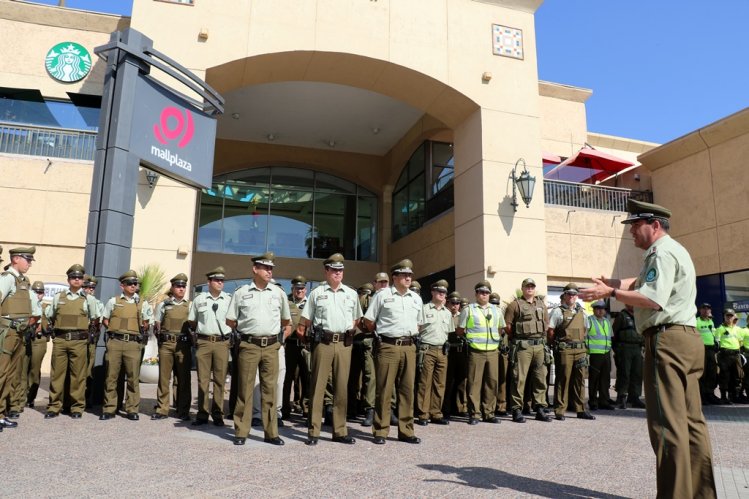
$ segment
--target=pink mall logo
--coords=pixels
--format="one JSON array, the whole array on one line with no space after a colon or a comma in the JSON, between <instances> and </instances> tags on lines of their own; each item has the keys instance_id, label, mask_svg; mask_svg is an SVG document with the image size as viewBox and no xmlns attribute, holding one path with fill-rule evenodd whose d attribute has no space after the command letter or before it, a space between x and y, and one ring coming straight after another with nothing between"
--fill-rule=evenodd
<instances>
[{"instance_id":1,"label":"pink mall logo","mask_svg":"<svg viewBox=\"0 0 749 499\"><path fill-rule=\"evenodd\" d=\"M189 110L185 109L183 115L180 109L170 106L163 109L161 113L159 124L154 124L154 135L157 141L163 145L167 145L169 141L173 141L182 135L177 145L181 148L185 147L192 139L194 132L194 128L193 117ZM170 123L177 126L170 128Z\"/></svg>"}]
</instances>

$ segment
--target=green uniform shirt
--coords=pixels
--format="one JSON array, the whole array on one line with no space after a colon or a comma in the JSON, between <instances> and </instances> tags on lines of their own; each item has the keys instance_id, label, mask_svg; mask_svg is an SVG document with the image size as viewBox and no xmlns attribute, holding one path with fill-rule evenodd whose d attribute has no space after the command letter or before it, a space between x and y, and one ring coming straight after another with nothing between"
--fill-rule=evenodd
<instances>
[{"instance_id":1,"label":"green uniform shirt","mask_svg":"<svg viewBox=\"0 0 749 499\"><path fill-rule=\"evenodd\" d=\"M364 317L368 320L375 323L377 333L386 337L414 336L418 334L419 326L424 323L423 316L423 303L419 295L410 290L401 295L394 286L382 289L375 294Z\"/></svg>"},{"instance_id":2,"label":"green uniform shirt","mask_svg":"<svg viewBox=\"0 0 749 499\"><path fill-rule=\"evenodd\" d=\"M336 291L326 282L314 288L308 298L301 315L303 319L311 320L313 326L321 326L324 330L336 333L342 333L353 328L354 322L362 316L362 312L357 292L342 283Z\"/></svg>"},{"instance_id":3,"label":"green uniform shirt","mask_svg":"<svg viewBox=\"0 0 749 499\"><path fill-rule=\"evenodd\" d=\"M637 330L642 334L647 328L665 324L675 324L695 326L696 305L696 273L690 256L684 247L667 235L665 235L652 244L645 253L643 268L634 285L634 289L659 305L662 310L634 307L634 313Z\"/></svg>"},{"instance_id":4,"label":"green uniform shirt","mask_svg":"<svg viewBox=\"0 0 749 499\"><path fill-rule=\"evenodd\" d=\"M701 335L703 342L705 346L715 346L716 343L715 330L714 324L711 318L703 319L701 317L697 317L696 322L696 326Z\"/></svg>"},{"instance_id":5,"label":"green uniform shirt","mask_svg":"<svg viewBox=\"0 0 749 499\"><path fill-rule=\"evenodd\" d=\"M448 340L448 334L454 332L455 328L453 318L451 312L443 304L439 309L434 302L429 302L423 306L423 310L424 322L420 329L420 334L422 342L429 345L438 346L442 345Z\"/></svg>"},{"instance_id":6,"label":"green uniform shirt","mask_svg":"<svg viewBox=\"0 0 749 499\"><path fill-rule=\"evenodd\" d=\"M716 329L715 334L721 349L732 350L739 350L741 345L745 338L745 333L743 329L737 326L730 326L722 325Z\"/></svg>"},{"instance_id":7,"label":"green uniform shirt","mask_svg":"<svg viewBox=\"0 0 749 499\"><path fill-rule=\"evenodd\" d=\"M146 301L142 303L141 316L139 320L151 322L153 318L153 310L150 304ZM116 302L116 297L112 297L106 302L102 316L105 319L110 319L113 310ZM136 303L136 298L140 299L136 293L132 298L128 298L122 293L120 297L130 303Z\"/></svg>"},{"instance_id":8,"label":"green uniform shirt","mask_svg":"<svg viewBox=\"0 0 749 499\"><path fill-rule=\"evenodd\" d=\"M208 292L204 292L197 295L191 304L188 316L188 322L196 322L196 333L203 335L214 335L227 334L231 332L231 328L226 324L227 314L232 299L228 293L221 291L219 295L215 298ZM213 304L218 305L214 313Z\"/></svg>"},{"instance_id":9,"label":"green uniform shirt","mask_svg":"<svg viewBox=\"0 0 749 499\"><path fill-rule=\"evenodd\" d=\"M90 320L96 320L101 316L99 313L99 307L96 298L81 291L77 293L72 293L69 288L65 293L65 296L68 301L74 301L82 298L84 299L83 308ZM60 293L56 293L53 298L51 306L46 307L45 314L48 320L54 324L54 323L59 305Z\"/></svg>"},{"instance_id":10,"label":"green uniform shirt","mask_svg":"<svg viewBox=\"0 0 749 499\"><path fill-rule=\"evenodd\" d=\"M242 286L236 290L232 296L226 318L237 322L237 330L242 334L248 334L254 336L267 336L279 333L282 320L290 320L290 312L288 302L285 294L281 288L273 284L269 284L263 289L258 288L253 280L252 284Z\"/></svg>"},{"instance_id":11,"label":"green uniform shirt","mask_svg":"<svg viewBox=\"0 0 749 499\"><path fill-rule=\"evenodd\" d=\"M14 276L20 277L20 273L13 267L8 267L8 274L0 275L0 300L4 301L15 293L16 289L16 282ZM31 317L41 317L42 312L41 307L34 291L29 288L29 295L31 303Z\"/></svg>"}]
</instances>

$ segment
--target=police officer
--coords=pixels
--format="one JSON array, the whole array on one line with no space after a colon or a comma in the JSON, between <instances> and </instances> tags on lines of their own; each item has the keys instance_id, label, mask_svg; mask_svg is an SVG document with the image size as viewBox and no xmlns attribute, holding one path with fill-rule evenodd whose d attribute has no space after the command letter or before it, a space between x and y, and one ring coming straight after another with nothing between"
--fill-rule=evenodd
<instances>
[{"instance_id":1,"label":"police officer","mask_svg":"<svg viewBox=\"0 0 749 499\"><path fill-rule=\"evenodd\" d=\"M196 349L196 360L198 383L198 411L193 426L199 426L207 423L210 414L215 426L224 426L224 390L228 364L231 329L226 323L231 297L224 291L225 269L220 266L213 269L206 274L208 281L208 291L201 293L195 297L191 305L187 319L193 331L193 339ZM213 399L209 398L211 378L213 382Z\"/></svg>"},{"instance_id":2,"label":"police officer","mask_svg":"<svg viewBox=\"0 0 749 499\"><path fill-rule=\"evenodd\" d=\"M743 371L741 363L740 349L743 342L744 332L733 322L736 315L735 311L729 308L723 311L724 322L716 329L715 335L719 343L718 361L719 365L719 377L721 396L721 403L732 405L738 401L743 381Z\"/></svg>"},{"instance_id":3,"label":"police officer","mask_svg":"<svg viewBox=\"0 0 749 499\"><path fill-rule=\"evenodd\" d=\"M89 325L99 319L99 308L95 299L84 292L82 288L85 271L82 265L76 264L67 269L68 290L62 291L54 296L52 303L46 310L46 317L53 326L54 334L50 380L49 401L44 419L56 418L62 409L64 400L69 397L71 403L70 410L71 418L80 419L85 408L85 394L88 363ZM66 378L70 379L66 387Z\"/></svg>"},{"instance_id":4,"label":"police officer","mask_svg":"<svg viewBox=\"0 0 749 499\"><path fill-rule=\"evenodd\" d=\"M707 303L702 303L699 308L699 315L696 320L696 327L700 334L705 348L705 365L704 372L699 381L700 385L700 391L703 405L720 403L720 399L715 396L715 389L718 384L718 371L717 356L719 344L715 335L715 327L712 316L711 304Z\"/></svg>"},{"instance_id":5,"label":"police officer","mask_svg":"<svg viewBox=\"0 0 749 499\"><path fill-rule=\"evenodd\" d=\"M375 444L384 444L389 431L390 415L390 404L393 388L397 383L398 403L398 440L417 445L421 441L413 433L413 392L416 366L415 343L414 339L423 321L423 304L420 297L409 289L413 272L411 261L405 258L390 268L394 286L382 289L376 293L364 318L365 327L370 331L376 330L379 339L378 350L375 358L376 370L376 399L373 431Z\"/></svg>"},{"instance_id":6,"label":"police officer","mask_svg":"<svg viewBox=\"0 0 749 499\"><path fill-rule=\"evenodd\" d=\"M188 321L190 306L190 301L185 298L188 279L187 274L181 273L174 276L170 281L171 285L170 292L166 299L158 304L155 311L155 327L159 348L159 378L157 390L157 409L150 419L157 420L168 418L169 408L169 387L172 375L176 378L177 397L176 401L177 416L180 420L189 421L189 413L191 402L191 346Z\"/></svg>"},{"instance_id":7,"label":"police officer","mask_svg":"<svg viewBox=\"0 0 749 499\"><path fill-rule=\"evenodd\" d=\"M507 388L509 378L508 376L510 367L509 358L509 340L504 328L500 332L500 344L498 350L498 367L497 390L496 394L497 402L495 416L507 416L508 390ZM498 293L494 292L489 295L489 303L495 306L500 311L500 315L503 315L501 311L501 298Z\"/></svg>"},{"instance_id":8,"label":"police officer","mask_svg":"<svg viewBox=\"0 0 749 499\"><path fill-rule=\"evenodd\" d=\"M19 394L19 401L20 405L25 405L30 408L34 408L34 402L36 398L41 378L41 365L47 350L47 344L50 340L48 332L48 321L44 312L49 304L43 301L45 290L44 283L40 281L36 281L32 284L32 288L38 300L38 304L42 312L41 319L36 325L35 329L28 335L25 354L22 360L21 380Z\"/></svg>"},{"instance_id":9,"label":"police officer","mask_svg":"<svg viewBox=\"0 0 749 499\"><path fill-rule=\"evenodd\" d=\"M555 418L561 421L565 420L565 412L570 404L573 407L579 419L592 420L596 418L585 410L583 392L587 361L587 349L585 341L588 322L586 313L577 301L578 287L575 283L568 283L563 289L560 306L553 309L549 318L548 338L555 343L556 359L554 402Z\"/></svg>"},{"instance_id":10,"label":"police officer","mask_svg":"<svg viewBox=\"0 0 749 499\"><path fill-rule=\"evenodd\" d=\"M412 291L421 297L421 286L419 282L415 280L413 280L409 288Z\"/></svg>"},{"instance_id":11,"label":"police officer","mask_svg":"<svg viewBox=\"0 0 749 499\"><path fill-rule=\"evenodd\" d=\"M424 323L420 329L420 352L423 356L422 366L419 378L417 397L418 424L426 426L430 420L435 424L444 425L449 424L449 420L445 419L442 410L447 372L448 361L445 349L449 334L455 331L452 313L446 308L446 296L449 284L444 280L439 280L431 284L432 300L423 307Z\"/></svg>"},{"instance_id":12,"label":"police officer","mask_svg":"<svg viewBox=\"0 0 749 499\"><path fill-rule=\"evenodd\" d=\"M140 399L139 379L143 345L147 340L146 331L154 313L148 301L142 301L135 291L138 285L138 276L134 270L128 270L119 277L121 292L120 296L110 298L104 306L103 323L108 330L107 351L108 362L104 408L99 420L108 420L113 418L117 407L117 382L120 370L124 369L127 379L127 397L124 408L128 419L134 421L140 419L138 414Z\"/></svg>"},{"instance_id":13,"label":"police officer","mask_svg":"<svg viewBox=\"0 0 749 499\"><path fill-rule=\"evenodd\" d=\"M260 377L262 420L264 431L264 442L284 446L284 442L278 435L277 411L276 407L280 344L278 338L279 324L283 329L285 338L290 332L290 312L287 298L282 289L271 283L275 257L271 251L253 258L253 281L248 285L243 285L234 292L226 318L229 326L237 329L241 339L238 359L239 381L237 404L234 413L235 445L244 445L249 432L252 416L253 390L258 369Z\"/></svg>"},{"instance_id":14,"label":"police officer","mask_svg":"<svg viewBox=\"0 0 749 499\"><path fill-rule=\"evenodd\" d=\"M41 314L41 309L26 274L34 261L35 246L14 248L9 251L10 257L10 263L0 275L0 334L0 428L10 428L15 427L19 424L6 418L9 411L11 390L17 374L17 367L24 352L24 335L29 327L35 329L35 325Z\"/></svg>"},{"instance_id":15,"label":"police officer","mask_svg":"<svg viewBox=\"0 0 749 499\"><path fill-rule=\"evenodd\" d=\"M308 388L309 372L304 352L304 340L293 334L285 340L285 362L286 368L282 393L282 419L288 419L293 408L303 414L307 414L307 407L303 407L308 397ZM292 330L296 329L299 323L302 311L307 301L307 280L303 275L298 275L291 280L291 294L288 296ZM292 405L292 387L294 396L294 402Z\"/></svg>"},{"instance_id":16,"label":"police officer","mask_svg":"<svg viewBox=\"0 0 749 499\"><path fill-rule=\"evenodd\" d=\"M459 336L465 336L468 347L468 397L469 417L468 424L473 425L478 424L481 417L486 422L497 424L501 421L495 414L498 373L498 353L501 337L500 331L505 325L499 310L495 305L489 303L489 296L491 292L491 284L485 280L481 280L474 286L476 301L461 311L459 322L456 332Z\"/></svg>"},{"instance_id":17,"label":"police officer","mask_svg":"<svg viewBox=\"0 0 749 499\"><path fill-rule=\"evenodd\" d=\"M378 272L375 276L373 284L374 286L374 292L376 293L383 289L387 289L390 284L389 275L385 272Z\"/></svg>"},{"instance_id":18,"label":"police officer","mask_svg":"<svg viewBox=\"0 0 749 499\"><path fill-rule=\"evenodd\" d=\"M362 313L357 293L351 288L343 284L344 258L342 254L336 253L324 261L326 283L317 287L312 291L303 311L298 330L299 336L304 336L307 329L312 327L313 333L310 418L308 438L305 444L314 446L318 443L322 418L324 392L329 378L332 372L333 412L332 417L333 441L348 444L356 443L354 438L348 435L346 423L348 382L354 331Z\"/></svg>"},{"instance_id":19,"label":"police officer","mask_svg":"<svg viewBox=\"0 0 749 499\"><path fill-rule=\"evenodd\" d=\"M443 405L443 414L448 421L453 412L462 417L468 417L467 374L467 348L464 336L459 336L454 332L450 332L448 336L449 349L445 399ZM459 323L462 297L459 292L455 291L449 294L447 298L447 308L451 312L454 329Z\"/></svg>"},{"instance_id":20,"label":"police officer","mask_svg":"<svg viewBox=\"0 0 749 499\"><path fill-rule=\"evenodd\" d=\"M99 300L94 295L98 282L98 278L86 274L84 277L83 289L84 293L92 297L96 304L98 319L94 321L90 327L90 332L88 350L86 392L87 407L93 405L94 401L94 385L93 370L95 365L97 348L99 346L105 348L106 344L100 334L100 327L101 321L104 311L104 304Z\"/></svg>"},{"instance_id":21,"label":"police officer","mask_svg":"<svg viewBox=\"0 0 749 499\"><path fill-rule=\"evenodd\" d=\"M365 330L360 319L354 339L352 354L352 361L349 379L349 406L354 406L352 413L363 412L364 416L362 426L368 427L373 425L376 386L374 379L373 334ZM374 286L368 282L361 285L357 290L360 305L363 315L367 311L374 292Z\"/></svg>"},{"instance_id":22,"label":"police officer","mask_svg":"<svg viewBox=\"0 0 749 499\"><path fill-rule=\"evenodd\" d=\"M645 404L640 399L642 388L642 380L643 358L642 354L643 338L637 331L634 322L633 307L627 305L617 316L612 326L612 348L614 352L616 367L617 408L626 409L628 403L634 408L645 408Z\"/></svg>"},{"instance_id":23,"label":"police officer","mask_svg":"<svg viewBox=\"0 0 749 499\"><path fill-rule=\"evenodd\" d=\"M581 291L581 297L586 301L611 297L634 307L635 324L645 341L644 381L647 419L651 443L656 456L657 497L716 497L712 465L710 439L700 402L699 379L704 369L704 346L695 326L696 275L689 253L668 235L670 211L664 207L630 198L628 202L629 217L621 223L632 224L629 231L636 247L645 250L644 264L640 276L623 280L606 278L593 279L593 286Z\"/></svg>"},{"instance_id":24,"label":"police officer","mask_svg":"<svg viewBox=\"0 0 749 499\"><path fill-rule=\"evenodd\" d=\"M589 398L589 405L591 410L603 409L612 411L615 407L609 403L609 396L611 361L611 326L606 316L606 304L602 299L592 304L594 315L588 318L589 327L586 338L590 363L588 384Z\"/></svg>"}]
</instances>

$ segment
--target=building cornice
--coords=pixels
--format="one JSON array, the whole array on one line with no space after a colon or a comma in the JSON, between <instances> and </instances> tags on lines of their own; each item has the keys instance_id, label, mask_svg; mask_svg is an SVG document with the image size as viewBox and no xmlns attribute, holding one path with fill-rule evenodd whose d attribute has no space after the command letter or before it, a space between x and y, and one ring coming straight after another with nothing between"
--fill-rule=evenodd
<instances>
[{"instance_id":1,"label":"building cornice","mask_svg":"<svg viewBox=\"0 0 749 499\"><path fill-rule=\"evenodd\" d=\"M0 18L19 22L102 33L109 33L126 28L130 25L130 17L79 10L62 7L45 5L17 0L0 0Z\"/></svg>"},{"instance_id":2,"label":"building cornice","mask_svg":"<svg viewBox=\"0 0 749 499\"><path fill-rule=\"evenodd\" d=\"M585 88L545 81L539 81L539 95L542 96L549 97L576 102L585 103L594 91Z\"/></svg>"}]
</instances>

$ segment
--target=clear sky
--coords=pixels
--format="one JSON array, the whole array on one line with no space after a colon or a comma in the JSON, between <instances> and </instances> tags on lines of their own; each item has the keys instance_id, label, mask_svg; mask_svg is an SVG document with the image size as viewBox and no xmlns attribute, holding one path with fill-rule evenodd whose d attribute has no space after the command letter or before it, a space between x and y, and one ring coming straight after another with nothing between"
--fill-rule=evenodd
<instances>
[{"instance_id":1,"label":"clear sky","mask_svg":"<svg viewBox=\"0 0 749 499\"><path fill-rule=\"evenodd\" d=\"M619 0L546 0L536 14L537 49L540 79L592 89L594 93L587 103L588 131L656 142L666 142L749 106L749 39L745 26L749 16L749 0ZM66 7L130 15L132 0L66 0ZM42 3L57 4L57 0L38 0Z\"/></svg>"}]
</instances>

